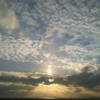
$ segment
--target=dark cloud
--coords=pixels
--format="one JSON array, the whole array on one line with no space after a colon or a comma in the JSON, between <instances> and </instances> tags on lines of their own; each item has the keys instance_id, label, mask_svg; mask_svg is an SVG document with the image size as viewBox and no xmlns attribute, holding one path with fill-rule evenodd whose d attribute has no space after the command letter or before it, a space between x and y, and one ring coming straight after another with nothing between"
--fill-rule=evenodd
<instances>
[{"instance_id":1,"label":"dark cloud","mask_svg":"<svg viewBox=\"0 0 100 100\"><path fill-rule=\"evenodd\" d=\"M5 98L8 97L6 98L13 97L17 97L21 98L27 96L27 94L31 93L31 90L34 90L36 88L32 86L21 85L11 84L7 85L3 84L0 84L0 98L3 98L1 97Z\"/></svg>"},{"instance_id":2,"label":"dark cloud","mask_svg":"<svg viewBox=\"0 0 100 100\"><path fill-rule=\"evenodd\" d=\"M75 92L79 93L81 90L80 88L76 88Z\"/></svg>"},{"instance_id":3,"label":"dark cloud","mask_svg":"<svg viewBox=\"0 0 100 100\"><path fill-rule=\"evenodd\" d=\"M89 66L85 66L87 67L82 68L82 73L87 73L89 70Z\"/></svg>"},{"instance_id":4,"label":"dark cloud","mask_svg":"<svg viewBox=\"0 0 100 100\"><path fill-rule=\"evenodd\" d=\"M36 74L27 74L27 78L23 77L19 77L11 75L8 76L7 73L5 76L4 74L0 75L0 82L4 82L7 83L5 82L20 83L28 85L37 86L38 86L40 82L41 84L43 81L45 85L56 84L58 84L68 86L73 85L74 87L78 87L76 86L87 88L89 90L98 91L100 90L93 89L96 87L100 85L100 79L99 81L100 75L100 74L95 74L91 72L92 73L87 72L89 71L89 66L87 66L83 68L81 73L75 75L67 76L69 77L63 76L64 77L60 76L53 76L38 74L34 75ZM54 79L54 81L50 82L49 83L49 79ZM80 92L81 91L80 89L76 89L76 92ZM35 76L37 75L38 77L37 79L33 78Z\"/></svg>"},{"instance_id":5,"label":"dark cloud","mask_svg":"<svg viewBox=\"0 0 100 100\"><path fill-rule=\"evenodd\" d=\"M67 81L63 81L63 80L64 79L60 78L55 79L55 83L57 83L68 86L71 85L72 85L76 87L76 86L80 86L86 88L90 90L92 90L96 91L92 88L94 88L99 85L100 85L100 79L99 81L100 75L100 74L94 75L94 73L88 73L89 69L89 67L87 66L84 68L83 68L81 73L76 75L69 76L65 79L67 79Z\"/></svg>"},{"instance_id":6,"label":"dark cloud","mask_svg":"<svg viewBox=\"0 0 100 100\"><path fill-rule=\"evenodd\" d=\"M53 77L48 77L48 74L46 77L40 74L42 77L41 77L37 79L30 77L33 75L28 75L27 78L14 76L11 75L9 76L3 74L1 75L0 76L0 82L9 82L16 83L20 83L28 85L38 86L39 83L45 82L45 84L51 84L48 80L52 78ZM34 76L35 76L35 75L34 74Z\"/></svg>"},{"instance_id":7,"label":"dark cloud","mask_svg":"<svg viewBox=\"0 0 100 100\"><path fill-rule=\"evenodd\" d=\"M25 90L29 91L34 89L34 87L30 86L25 86L27 85L23 86L25 85L19 85L11 84L7 85L3 84L0 84L0 92L3 92L13 90Z\"/></svg>"},{"instance_id":8,"label":"dark cloud","mask_svg":"<svg viewBox=\"0 0 100 100\"><path fill-rule=\"evenodd\" d=\"M19 84L7 84L3 83L5 84L0 84L0 98L4 97L2 98L8 97L6 98L13 97L21 97L19 98L25 97L28 93L32 92L30 91L35 89L35 87L33 86L25 85L21 84L23 85Z\"/></svg>"}]
</instances>

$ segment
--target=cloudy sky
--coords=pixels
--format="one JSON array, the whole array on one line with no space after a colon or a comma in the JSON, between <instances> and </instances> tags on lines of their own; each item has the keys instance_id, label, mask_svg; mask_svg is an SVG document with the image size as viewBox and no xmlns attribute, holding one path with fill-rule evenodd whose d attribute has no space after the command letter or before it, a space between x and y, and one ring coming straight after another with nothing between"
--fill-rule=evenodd
<instances>
[{"instance_id":1,"label":"cloudy sky","mask_svg":"<svg viewBox=\"0 0 100 100\"><path fill-rule=\"evenodd\" d=\"M91 97L96 97L100 96L100 79L99 81L100 73L100 0L0 0L0 97L42 97L40 98L49 97L72 97L76 98Z\"/></svg>"}]
</instances>

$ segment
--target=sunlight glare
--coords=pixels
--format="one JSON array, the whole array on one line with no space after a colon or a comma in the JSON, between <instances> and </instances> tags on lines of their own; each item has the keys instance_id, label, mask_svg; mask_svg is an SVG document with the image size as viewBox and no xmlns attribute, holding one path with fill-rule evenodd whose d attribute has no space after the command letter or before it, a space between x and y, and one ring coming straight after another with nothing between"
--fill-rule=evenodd
<instances>
[{"instance_id":1,"label":"sunlight glare","mask_svg":"<svg viewBox=\"0 0 100 100\"><path fill-rule=\"evenodd\" d=\"M52 65L48 65L48 67L52 67Z\"/></svg>"},{"instance_id":2,"label":"sunlight glare","mask_svg":"<svg viewBox=\"0 0 100 100\"><path fill-rule=\"evenodd\" d=\"M52 71L48 70L48 74L52 73L50 72Z\"/></svg>"},{"instance_id":3,"label":"sunlight glare","mask_svg":"<svg viewBox=\"0 0 100 100\"><path fill-rule=\"evenodd\" d=\"M49 79L49 82L53 82L55 80L53 79Z\"/></svg>"},{"instance_id":4,"label":"sunlight glare","mask_svg":"<svg viewBox=\"0 0 100 100\"><path fill-rule=\"evenodd\" d=\"M51 70L48 70L48 75L52 75L51 72Z\"/></svg>"}]
</instances>

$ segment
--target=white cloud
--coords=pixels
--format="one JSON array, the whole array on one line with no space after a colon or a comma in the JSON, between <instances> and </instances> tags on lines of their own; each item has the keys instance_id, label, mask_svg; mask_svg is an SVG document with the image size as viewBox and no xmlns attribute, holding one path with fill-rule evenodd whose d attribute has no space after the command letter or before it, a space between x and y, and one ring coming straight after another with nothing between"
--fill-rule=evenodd
<instances>
[{"instance_id":1,"label":"white cloud","mask_svg":"<svg viewBox=\"0 0 100 100\"><path fill-rule=\"evenodd\" d=\"M26 79L30 77L34 79L37 79L41 77L46 77L51 76L53 75L49 75L45 73L35 72L34 74L33 72L31 73L32 72L27 73L23 72L19 72L9 71L11 72L7 71L0 71L0 76L10 76L8 77L12 76L16 78L16 77L19 78L25 78ZM10 81L10 80L9 79L9 81Z\"/></svg>"},{"instance_id":2,"label":"white cloud","mask_svg":"<svg viewBox=\"0 0 100 100\"><path fill-rule=\"evenodd\" d=\"M19 27L19 22L16 16L14 11L12 9L8 8L8 6L6 2L4 1L6 0L1 0L0 3L0 26L6 30L10 31L10 32L15 29Z\"/></svg>"},{"instance_id":3,"label":"white cloud","mask_svg":"<svg viewBox=\"0 0 100 100\"><path fill-rule=\"evenodd\" d=\"M30 17L30 13L26 12L23 12L22 15L22 21L26 21L27 25L32 25L38 27L39 25L39 23L35 20L31 18L33 17Z\"/></svg>"},{"instance_id":4,"label":"white cloud","mask_svg":"<svg viewBox=\"0 0 100 100\"><path fill-rule=\"evenodd\" d=\"M7 37L8 36L2 36L0 33L0 41L1 39L0 44L0 48L3 48L1 49L0 50L0 58L8 60L21 61L26 61L27 63L28 59L26 59L26 57L30 58L31 61L32 59L34 60L32 61L36 60L32 58L36 57L34 58L37 58L38 55L42 56L41 55L39 50L43 47L41 46L45 43L46 45L46 42L44 41L31 40L28 38L22 37L18 39L15 39L15 38L11 36Z\"/></svg>"},{"instance_id":5,"label":"white cloud","mask_svg":"<svg viewBox=\"0 0 100 100\"><path fill-rule=\"evenodd\" d=\"M13 72L5 71L0 71L0 77L2 75L9 76L22 77L27 78L27 74L29 73L19 72L15 72L11 71Z\"/></svg>"},{"instance_id":6,"label":"white cloud","mask_svg":"<svg viewBox=\"0 0 100 100\"><path fill-rule=\"evenodd\" d=\"M15 5L13 2L11 8L20 13L20 17L21 17L22 24L26 25L26 26L23 30L25 29L25 31L20 31L18 35L22 37L18 39L14 39L14 37L5 37L0 36L1 44L0 43L2 50L1 48L0 58L5 59L17 61L37 61L35 62L40 63L42 62L40 61L45 61L41 63L46 63L48 64L52 63L53 66L60 66L58 67L63 68L75 69L77 70L83 66L85 66L89 64L94 64L97 62L93 62L93 58L97 59L99 58L96 58L100 56L99 50L100 52L100 30L99 25L100 27L100 22L99 18L100 14L99 15L100 9L99 4L100 2L96 2L92 0L91 1L79 0L58 0L60 1L52 0L48 1L42 0L31 1L36 3L31 8L29 4L25 4L25 8L22 1L21 4L17 3ZM12 9L7 9L7 5L4 1L5 7L5 11L10 12L11 12L13 16L15 14ZM31 41L29 38L24 37L26 33L28 37L31 37ZM11 27L11 23L8 27ZM8 26L5 26L7 30ZM63 56L62 52L64 52ZM10 17L11 13L10 15L7 13L9 15Z\"/></svg>"}]
</instances>

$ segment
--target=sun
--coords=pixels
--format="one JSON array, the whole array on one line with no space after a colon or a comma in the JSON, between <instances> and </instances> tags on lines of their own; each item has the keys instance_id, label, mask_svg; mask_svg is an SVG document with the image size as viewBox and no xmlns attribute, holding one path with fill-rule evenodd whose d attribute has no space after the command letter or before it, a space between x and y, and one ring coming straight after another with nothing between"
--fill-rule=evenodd
<instances>
[{"instance_id":1,"label":"sun","mask_svg":"<svg viewBox=\"0 0 100 100\"><path fill-rule=\"evenodd\" d=\"M51 72L51 70L48 70L48 75L52 75Z\"/></svg>"},{"instance_id":2,"label":"sun","mask_svg":"<svg viewBox=\"0 0 100 100\"><path fill-rule=\"evenodd\" d=\"M50 72L52 71L48 70L48 74L52 73Z\"/></svg>"}]
</instances>

